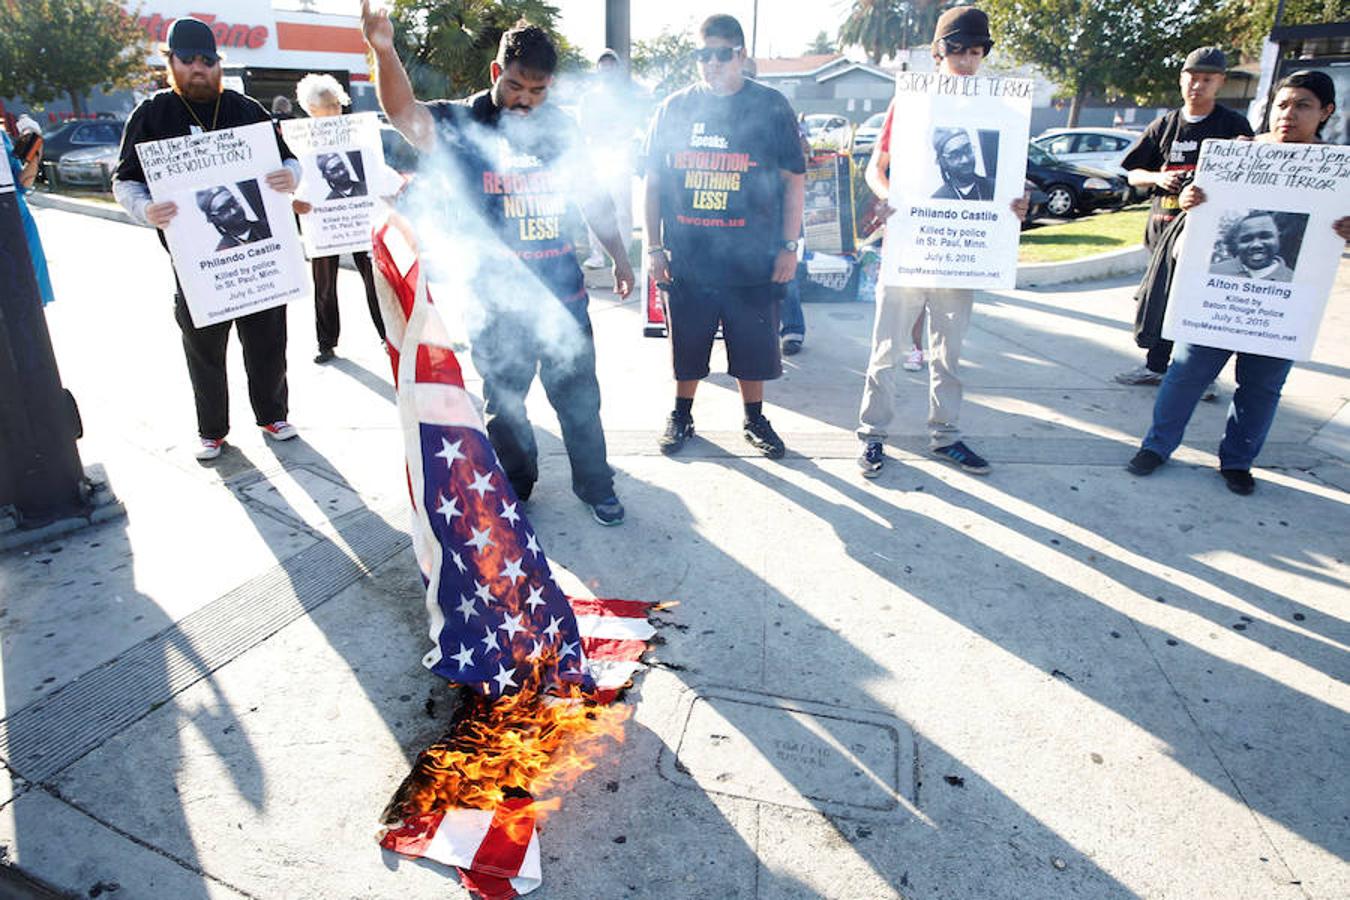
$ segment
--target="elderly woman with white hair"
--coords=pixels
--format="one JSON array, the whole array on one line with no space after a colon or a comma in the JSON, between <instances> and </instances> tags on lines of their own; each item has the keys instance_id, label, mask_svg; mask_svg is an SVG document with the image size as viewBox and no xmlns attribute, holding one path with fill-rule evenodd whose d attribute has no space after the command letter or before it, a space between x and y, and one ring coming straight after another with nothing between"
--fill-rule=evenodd
<instances>
[{"instance_id":1,"label":"elderly woman with white hair","mask_svg":"<svg viewBox=\"0 0 1350 900\"><path fill-rule=\"evenodd\" d=\"M315 310L318 353L314 358L315 363L324 364L334 359L340 331L340 321L337 291L338 255L314 257L311 262L315 293ZM352 101L337 78L327 74L310 73L301 79L296 88L296 99L306 114L312 117L338 116ZM368 308L377 333L382 342L386 336L376 294L370 257L367 252L353 252L353 261L363 280ZM304 214L312 211L312 205L297 199L294 203L296 213Z\"/></svg>"}]
</instances>

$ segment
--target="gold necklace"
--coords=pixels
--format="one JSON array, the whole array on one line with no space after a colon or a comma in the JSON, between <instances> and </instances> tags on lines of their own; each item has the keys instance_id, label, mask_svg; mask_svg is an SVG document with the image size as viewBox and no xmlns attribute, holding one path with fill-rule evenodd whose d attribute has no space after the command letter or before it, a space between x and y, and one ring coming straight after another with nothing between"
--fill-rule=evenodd
<instances>
[{"instance_id":1,"label":"gold necklace","mask_svg":"<svg viewBox=\"0 0 1350 900\"><path fill-rule=\"evenodd\" d=\"M197 115L190 104L182 94L178 95L197 125L204 131L214 130L217 124L219 109L221 98L221 93L218 93L213 113L213 118L211 128L207 129L205 125Z\"/></svg>"}]
</instances>

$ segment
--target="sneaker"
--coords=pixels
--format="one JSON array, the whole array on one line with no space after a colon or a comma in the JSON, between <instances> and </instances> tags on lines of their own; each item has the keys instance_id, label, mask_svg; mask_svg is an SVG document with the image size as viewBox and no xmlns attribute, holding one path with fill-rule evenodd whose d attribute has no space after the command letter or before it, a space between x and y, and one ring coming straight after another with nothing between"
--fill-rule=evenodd
<instances>
[{"instance_id":1,"label":"sneaker","mask_svg":"<svg viewBox=\"0 0 1350 900\"><path fill-rule=\"evenodd\" d=\"M930 453L937 458L953 463L969 473L982 475L990 472L990 467L987 461L971 450L963 442L959 441L946 446L931 449Z\"/></svg>"},{"instance_id":2,"label":"sneaker","mask_svg":"<svg viewBox=\"0 0 1350 900\"><path fill-rule=\"evenodd\" d=\"M924 363L924 355L922 349L916 347L910 351L902 365L902 368L907 371L917 372L922 370Z\"/></svg>"},{"instance_id":3,"label":"sneaker","mask_svg":"<svg viewBox=\"0 0 1350 900\"><path fill-rule=\"evenodd\" d=\"M1221 469L1220 473L1230 491L1236 494L1244 496L1252 494L1255 488L1255 482L1250 470L1240 469Z\"/></svg>"},{"instance_id":4,"label":"sneaker","mask_svg":"<svg viewBox=\"0 0 1350 900\"><path fill-rule=\"evenodd\" d=\"M1206 402L1216 402L1218 399L1218 392L1213 382L1211 382L1205 389L1200 398L1201 401Z\"/></svg>"},{"instance_id":5,"label":"sneaker","mask_svg":"<svg viewBox=\"0 0 1350 900\"><path fill-rule=\"evenodd\" d=\"M604 256L597 254L592 254L582 262L583 267L589 269L600 269L606 266L606 260Z\"/></svg>"},{"instance_id":6,"label":"sneaker","mask_svg":"<svg viewBox=\"0 0 1350 900\"><path fill-rule=\"evenodd\" d=\"M1115 382L1126 385L1140 385L1155 386L1160 385L1165 375L1148 369L1146 365L1140 365L1134 368L1116 374L1113 378Z\"/></svg>"},{"instance_id":7,"label":"sneaker","mask_svg":"<svg viewBox=\"0 0 1350 900\"><path fill-rule=\"evenodd\" d=\"M335 352L330 348L321 348L317 355L314 357L313 362L317 364L325 364L335 359Z\"/></svg>"},{"instance_id":8,"label":"sneaker","mask_svg":"<svg viewBox=\"0 0 1350 900\"><path fill-rule=\"evenodd\" d=\"M884 446L881 442L873 441L867 443L863 452L858 458L857 463L864 478L876 478L880 474L885 462Z\"/></svg>"},{"instance_id":9,"label":"sneaker","mask_svg":"<svg viewBox=\"0 0 1350 900\"><path fill-rule=\"evenodd\" d=\"M1146 476L1151 474L1166 461L1154 451L1141 448L1127 464L1127 470L1132 474L1138 476Z\"/></svg>"},{"instance_id":10,"label":"sneaker","mask_svg":"<svg viewBox=\"0 0 1350 900\"><path fill-rule=\"evenodd\" d=\"M207 461L215 459L221 455L224 439L203 438L200 439L201 447L195 452L195 458L200 461Z\"/></svg>"},{"instance_id":11,"label":"sneaker","mask_svg":"<svg viewBox=\"0 0 1350 900\"><path fill-rule=\"evenodd\" d=\"M609 498L591 506L592 514L595 521L604 526L616 526L624 523L625 511L623 506L616 496L611 495Z\"/></svg>"},{"instance_id":12,"label":"sneaker","mask_svg":"<svg viewBox=\"0 0 1350 900\"><path fill-rule=\"evenodd\" d=\"M781 351L784 356L790 356L795 355L800 352L802 345L802 340L794 338L784 338L781 342Z\"/></svg>"},{"instance_id":13,"label":"sneaker","mask_svg":"<svg viewBox=\"0 0 1350 900\"><path fill-rule=\"evenodd\" d=\"M772 459L778 459L783 457L785 453L785 445L775 431L767 418L761 415L754 419L747 419L743 424L743 434L747 442L756 448L766 457Z\"/></svg>"},{"instance_id":14,"label":"sneaker","mask_svg":"<svg viewBox=\"0 0 1350 900\"><path fill-rule=\"evenodd\" d=\"M679 452L687 441L695 435L694 424L692 417L681 416L673 411L668 417L664 433L658 440L658 445L661 452L666 455L672 455Z\"/></svg>"},{"instance_id":15,"label":"sneaker","mask_svg":"<svg viewBox=\"0 0 1350 900\"><path fill-rule=\"evenodd\" d=\"M279 420L260 427L264 434L270 439L274 441L285 441L295 438L298 434L297 429L285 420Z\"/></svg>"}]
</instances>

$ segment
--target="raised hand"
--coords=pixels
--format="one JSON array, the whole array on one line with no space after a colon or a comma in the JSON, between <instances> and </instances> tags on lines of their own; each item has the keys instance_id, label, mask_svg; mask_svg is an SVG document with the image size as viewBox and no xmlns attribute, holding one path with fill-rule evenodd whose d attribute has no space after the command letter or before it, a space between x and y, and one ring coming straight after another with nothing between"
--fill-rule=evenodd
<instances>
[{"instance_id":1,"label":"raised hand","mask_svg":"<svg viewBox=\"0 0 1350 900\"><path fill-rule=\"evenodd\" d=\"M385 8L372 12L369 0L362 0L361 7L362 33L368 45L376 52L389 51L393 49L394 32L393 25Z\"/></svg>"}]
</instances>

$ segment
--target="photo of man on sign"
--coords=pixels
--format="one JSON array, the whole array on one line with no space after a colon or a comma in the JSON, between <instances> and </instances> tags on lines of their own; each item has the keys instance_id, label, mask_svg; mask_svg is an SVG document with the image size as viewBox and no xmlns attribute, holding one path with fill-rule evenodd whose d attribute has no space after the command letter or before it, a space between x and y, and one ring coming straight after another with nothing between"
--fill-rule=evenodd
<instances>
[{"instance_id":1,"label":"photo of man on sign","mask_svg":"<svg viewBox=\"0 0 1350 900\"><path fill-rule=\"evenodd\" d=\"M220 251L266 239L271 237L271 229L262 210L262 206L256 181L238 183L239 196L227 186L220 185L195 192L197 206L221 237L215 250Z\"/></svg>"},{"instance_id":2,"label":"photo of man on sign","mask_svg":"<svg viewBox=\"0 0 1350 900\"><path fill-rule=\"evenodd\" d=\"M367 192L360 151L350 151L345 154L339 153L318 153L314 160L330 190L325 199L329 201L346 198L367 196Z\"/></svg>"},{"instance_id":3,"label":"photo of man on sign","mask_svg":"<svg viewBox=\"0 0 1350 900\"><path fill-rule=\"evenodd\" d=\"M941 187L932 195L932 199L975 200L992 200L994 196L998 138L998 131L980 133L982 148L984 152L986 175L982 176L977 173L976 149L966 128L937 126L932 131L932 141L942 181Z\"/></svg>"},{"instance_id":4,"label":"photo of man on sign","mask_svg":"<svg viewBox=\"0 0 1350 900\"><path fill-rule=\"evenodd\" d=\"M1276 282L1292 282L1308 214L1278 213L1268 210L1252 209L1238 214L1222 226L1213 250L1209 272L1215 275L1229 275Z\"/></svg>"}]
</instances>

